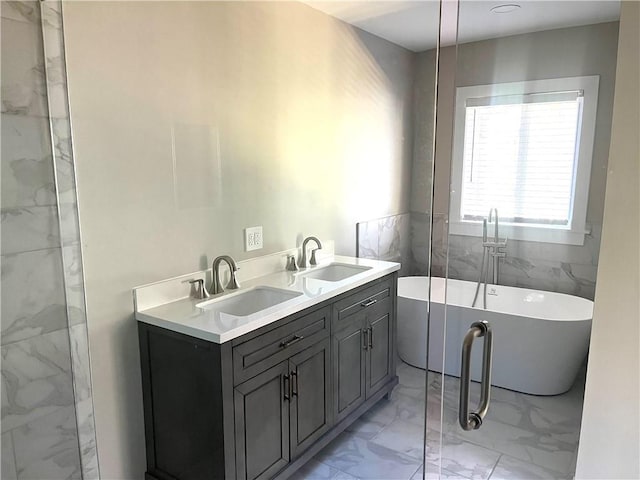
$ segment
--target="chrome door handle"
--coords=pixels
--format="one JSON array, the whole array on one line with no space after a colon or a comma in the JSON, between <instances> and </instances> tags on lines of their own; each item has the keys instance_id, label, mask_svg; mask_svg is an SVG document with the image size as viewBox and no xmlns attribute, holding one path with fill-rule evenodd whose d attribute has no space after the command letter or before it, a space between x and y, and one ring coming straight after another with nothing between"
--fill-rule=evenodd
<instances>
[{"instance_id":1,"label":"chrome door handle","mask_svg":"<svg viewBox=\"0 0 640 480\"><path fill-rule=\"evenodd\" d=\"M474 430L480 428L483 419L488 411L490 400L491 378L492 342L492 331L489 322L485 321L481 321L472 323L463 340L461 364L460 383L459 414L459 423L463 430ZM479 405L477 411L469 413L470 366L471 354L473 343L476 337L484 337L484 344L482 374L481 396Z\"/></svg>"},{"instance_id":2,"label":"chrome door handle","mask_svg":"<svg viewBox=\"0 0 640 480\"><path fill-rule=\"evenodd\" d=\"M369 334L369 329L367 328L368 329L361 330L363 339L363 348L364 350L368 350L369 346L368 336Z\"/></svg>"}]
</instances>

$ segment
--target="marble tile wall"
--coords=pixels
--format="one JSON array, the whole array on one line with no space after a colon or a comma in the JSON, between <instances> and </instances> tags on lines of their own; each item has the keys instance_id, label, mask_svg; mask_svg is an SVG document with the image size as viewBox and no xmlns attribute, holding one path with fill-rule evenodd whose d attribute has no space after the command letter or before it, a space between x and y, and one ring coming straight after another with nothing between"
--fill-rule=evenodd
<instances>
[{"instance_id":1,"label":"marble tile wall","mask_svg":"<svg viewBox=\"0 0 640 480\"><path fill-rule=\"evenodd\" d=\"M593 300L595 289L601 231L601 225L592 225L590 234L586 236L584 246L575 246L510 240L507 249L507 257L502 261L500 269L500 284L505 285L571 294ZM400 275L428 275L431 214L412 212L405 214L358 223L358 255L366 258L387 259L404 263ZM448 278L477 281L482 257L482 246L479 238L455 235L447 236L447 214L433 214L433 228L432 275L445 276L448 256Z\"/></svg>"},{"instance_id":2,"label":"marble tile wall","mask_svg":"<svg viewBox=\"0 0 640 480\"><path fill-rule=\"evenodd\" d=\"M410 240L410 214L405 213L357 223L356 253L358 257L390 261L401 263L400 276L406 276L411 274L413 261L411 257Z\"/></svg>"},{"instance_id":3,"label":"marble tile wall","mask_svg":"<svg viewBox=\"0 0 640 480\"><path fill-rule=\"evenodd\" d=\"M586 235L584 246L577 246L509 240L506 251L508 256L501 261L499 283L504 285L570 294L593 300L594 296L602 225L592 225L590 234ZM456 235L451 235L448 239L448 270L449 278L477 281L482 257L481 238ZM447 263L447 216L435 214L434 219L433 260L433 276L444 276Z\"/></svg>"},{"instance_id":4,"label":"marble tile wall","mask_svg":"<svg viewBox=\"0 0 640 480\"><path fill-rule=\"evenodd\" d=\"M86 325L80 240L77 224L77 211L66 96L60 5L57 1L7 1L1 3L2 61L1 123L2 127L2 202L1 207L2 235L2 478L98 478Z\"/></svg>"}]
</instances>

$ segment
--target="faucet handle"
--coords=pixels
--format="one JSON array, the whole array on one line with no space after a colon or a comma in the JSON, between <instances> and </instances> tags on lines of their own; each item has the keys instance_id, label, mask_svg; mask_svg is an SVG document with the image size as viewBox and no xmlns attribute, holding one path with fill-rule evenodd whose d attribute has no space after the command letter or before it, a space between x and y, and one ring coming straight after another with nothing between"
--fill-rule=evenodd
<instances>
[{"instance_id":1,"label":"faucet handle","mask_svg":"<svg viewBox=\"0 0 640 480\"><path fill-rule=\"evenodd\" d=\"M320 247L318 248L312 249L312 253L311 255L310 262L309 260L310 265L317 265L317 263L316 252L322 248Z\"/></svg>"},{"instance_id":2,"label":"faucet handle","mask_svg":"<svg viewBox=\"0 0 640 480\"><path fill-rule=\"evenodd\" d=\"M287 263L286 270L291 271L297 271L299 270L298 266L296 262L296 259L294 255L288 255L287 258Z\"/></svg>"},{"instance_id":3,"label":"faucet handle","mask_svg":"<svg viewBox=\"0 0 640 480\"><path fill-rule=\"evenodd\" d=\"M206 288L204 283L204 279L199 278L201 279L195 279L191 280L190 279L188 283L192 285L196 285L197 291L198 299L203 299L208 298L211 296L210 295Z\"/></svg>"}]
</instances>

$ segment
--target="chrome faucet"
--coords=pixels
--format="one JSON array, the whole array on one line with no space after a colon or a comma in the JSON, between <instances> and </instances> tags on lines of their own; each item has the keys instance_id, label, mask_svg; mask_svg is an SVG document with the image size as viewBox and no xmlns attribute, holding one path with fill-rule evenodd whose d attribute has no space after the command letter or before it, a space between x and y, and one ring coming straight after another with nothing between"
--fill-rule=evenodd
<instances>
[{"instance_id":1,"label":"chrome faucet","mask_svg":"<svg viewBox=\"0 0 640 480\"><path fill-rule=\"evenodd\" d=\"M316 237L312 236L308 236L310 237L305 238L302 244L302 251L301 268L307 268L307 243L310 241L314 241L318 247L314 249L312 251L311 257L309 261L309 265L317 265L316 252L317 250L322 249L322 245L320 240Z\"/></svg>"},{"instance_id":2,"label":"chrome faucet","mask_svg":"<svg viewBox=\"0 0 640 480\"><path fill-rule=\"evenodd\" d=\"M499 282L499 265L500 258L505 258L506 254L507 238L500 240L499 235L499 220L497 208L491 208L488 217L483 219L483 231L482 238L483 252L478 281L476 287L472 307L475 307L479 294L480 286L484 283L483 305L486 310L487 296L487 279L489 267L489 257L493 257L492 283L496 286ZM488 239L488 224L494 221L494 233L492 241ZM492 295L497 295L494 288Z\"/></svg>"},{"instance_id":3,"label":"chrome faucet","mask_svg":"<svg viewBox=\"0 0 640 480\"><path fill-rule=\"evenodd\" d=\"M507 238L501 241L499 237L499 217L497 208L491 208L487 219L483 220L483 246L489 250L489 254L493 259L493 268L492 272L493 280L493 284L496 285L499 283L499 259L506 257L505 249L507 244ZM493 241L488 241L487 236L487 225L493 221L494 223L494 232Z\"/></svg>"},{"instance_id":4,"label":"chrome faucet","mask_svg":"<svg viewBox=\"0 0 640 480\"><path fill-rule=\"evenodd\" d=\"M227 255L217 256L212 265L213 278L213 282L211 290L212 294L222 293L226 289L238 289L240 286L235 274L239 269L236 264L235 260L231 257ZM220 265L223 260L228 264L230 272L230 279L226 287L222 286L220 273L219 271Z\"/></svg>"}]
</instances>

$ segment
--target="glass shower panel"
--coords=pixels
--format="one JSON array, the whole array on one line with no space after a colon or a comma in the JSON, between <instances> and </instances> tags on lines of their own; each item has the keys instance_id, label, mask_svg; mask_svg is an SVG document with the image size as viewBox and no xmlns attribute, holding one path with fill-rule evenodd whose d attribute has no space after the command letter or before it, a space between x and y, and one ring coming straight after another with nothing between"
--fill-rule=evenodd
<instances>
[{"instance_id":1,"label":"glass shower panel","mask_svg":"<svg viewBox=\"0 0 640 480\"><path fill-rule=\"evenodd\" d=\"M574 476L580 428L586 367L601 230L616 62L619 2L520 2L508 5L464 0L459 3L457 45L441 49L439 85L452 85L439 91L434 215L433 272L442 278L432 278L432 298L439 289L446 290L446 304L433 303L430 326L429 389L438 392L426 402L441 407L441 421L432 427L427 423L427 453L438 458L438 466L426 476L481 478L565 478ZM553 21L545 14L553 7Z\"/></svg>"}]
</instances>

